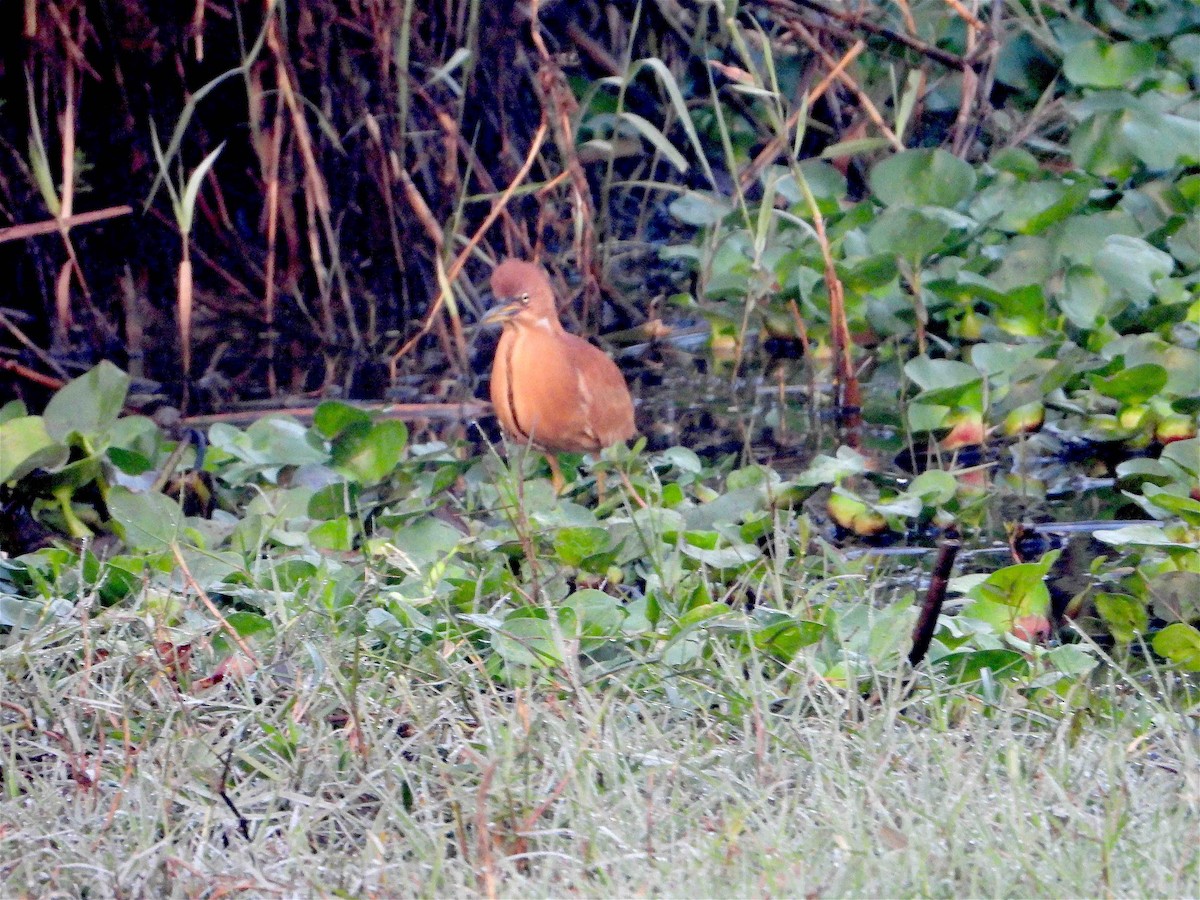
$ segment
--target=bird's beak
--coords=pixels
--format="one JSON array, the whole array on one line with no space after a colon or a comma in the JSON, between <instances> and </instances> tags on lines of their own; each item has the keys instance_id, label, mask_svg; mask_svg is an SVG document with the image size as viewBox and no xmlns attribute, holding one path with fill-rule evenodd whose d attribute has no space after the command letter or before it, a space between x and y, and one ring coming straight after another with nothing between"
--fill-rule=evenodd
<instances>
[{"instance_id":1,"label":"bird's beak","mask_svg":"<svg viewBox=\"0 0 1200 900\"><path fill-rule=\"evenodd\" d=\"M515 316L524 307L517 301L511 301L505 302L501 301L490 308L479 322L480 326L486 326L498 323L505 323Z\"/></svg>"}]
</instances>

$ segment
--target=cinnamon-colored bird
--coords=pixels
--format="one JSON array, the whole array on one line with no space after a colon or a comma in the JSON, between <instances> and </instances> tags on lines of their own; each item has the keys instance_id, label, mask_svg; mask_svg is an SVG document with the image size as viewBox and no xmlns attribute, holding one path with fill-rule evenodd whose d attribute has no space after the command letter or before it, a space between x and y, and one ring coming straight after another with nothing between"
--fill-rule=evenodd
<instances>
[{"instance_id":1,"label":"cinnamon-colored bird","mask_svg":"<svg viewBox=\"0 0 1200 900\"><path fill-rule=\"evenodd\" d=\"M561 490L563 482L554 454L560 452L593 453L630 438L636 433L632 401L625 379L613 361L590 343L564 329L558 317L553 289L542 266L517 259L506 259L494 270L490 284L497 301L484 318L483 323L502 322L504 329L496 351L491 374L490 394L499 422L510 439L543 450L550 465L556 490Z\"/></svg>"}]
</instances>

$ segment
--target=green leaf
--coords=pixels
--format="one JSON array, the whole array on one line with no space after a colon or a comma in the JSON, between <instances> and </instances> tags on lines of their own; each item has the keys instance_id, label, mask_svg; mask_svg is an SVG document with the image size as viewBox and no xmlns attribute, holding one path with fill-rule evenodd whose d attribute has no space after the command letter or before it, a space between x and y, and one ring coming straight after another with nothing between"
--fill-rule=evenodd
<instances>
[{"instance_id":1,"label":"green leaf","mask_svg":"<svg viewBox=\"0 0 1200 900\"><path fill-rule=\"evenodd\" d=\"M120 527L126 545L131 549L163 551L178 541L184 522L183 512L174 500L160 493L134 493L121 486L114 486L109 492L107 504L109 514Z\"/></svg>"},{"instance_id":2,"label":"green leaf","mask_svg":"<svg viewBox=\"0 0 1200 900\"><path fill-rule=\"evenodd\" d=\"M0 423L0 484L19 479L39 468L56 468L66 462L69 456L69 449L56 441L48 434L42 416L25 416Z\"/></svg>"},{"instance_id":3,"label":"green leaf","mask_svg":"<svg viewBox=\"0 0 1200 900\"><path fill-rule=\"evenodd\" d=\"M1072 47L1063 60L1063 73L1074 85L1098 88L1120 88L1139 76L1146 74L1153 70L1156 62L1156 52L1153 46L1147 43L1125 42L1105 43L1098 39L1082 41Z\"/></svg>"},{"instance_id":4,"label":"green leaf","mask_svg":"<svg viewBox=\"0 0 1200 900\"><path fill-rule=\"evenodd\" d=\"M335 442L332 455L335 469L348 477L365 484L378 483L388 476L401 461L408 437L407 427L400 420L384 420L364 429L357 423L343 432Z\"/></svg>"},{"instance_id":5,"label":"green leaf","mask_svg":"<svg viewBox=\"0 0 1200 900\"><path fill-rule=\"evenodd\" d=\"M1149 621L1145 603L1131 596L1122 594L1103 593L1096 595L1095 602L1099 615L1113 637L1123 643L1130 643L1136 636L1147 632Z\"/></svg>"},{"instance_id":6,"label":"green leaf","mask_svg":"<svg viewBox=\"0 0 1200 900\"><path fill-rule=\"evenodd\" d=\"M1090 375L1089 380L1094 389L1105 396L1112 398L1125 405L1136 405L1144 403L1158 394L1167 382L1167 373L1162 367L1154 364L1143 364L1119 371L1110 377Z\"/></svg>"},{"instance_id":7,"label":"green leaf","mask_svg":"<svg viewBox=\"0 0 1200 900\"><path fill-rule=\"evenodd\" d=\"M607 550L611 542L611 538L607 529L596 527L561 528L554 537L554 550L559 560L569 566L578 567L588 558Z\"/></svg>"},{"instance_id":8,"label":"green leaf","mask_svg":"<svg viewBox=\"0 0 1200 900\"><path fill-rule=\"evenodd\" d=\"M925 258L941 247L950 231L949 226L917 209L897 206L882 211L867 231L868 245L875 253L885 253L905 260L915 267L919 267Z\"/></svg>"},{"instance_id":9,"label":"green leaf","mask_svg":"<svg viewBox=\"0 0 1200 900\"><path fill-rule=\"evenodd\" d=\"M585 651L592 650L620 632L627 616L625 609L617 599L602 591L594 589L583 589L572 594L564 600L560 609L560 622L565 634L582 641L581 648Z\"/></svg>"},{"instance_id":10,"label":"green leaf","mask_svg":"<svg viewBox=\"0 0 1200 900\"><path fill-rule=\"evenodd\" d=\"M355 541L356 529L352 520L347 515L323 522L309 530L308 537L314 547L333 551L346 552L353 550Z\"/></svg>"},{"instance_id":11,"label":"green leaf","mask_svg":"<svg viewBox=\"0 0 1200 900\"><path fill-rule=\"evenodd\" d=\"M1153 609L1155 616L1168 622L1179 622L1190 623L1200 621L1200 573L1187 571L1168 571L1155 576L1148 582L1148 590L1153 602Z\"/></svg>"},{"instance_id":12,"label":"green leaf","mask_svg":"<svg viewBox=\"0 0 1200 900\"><path fill-rule=\"evenodd\" d=\"M640 115L627 111L622 111L620 115L621 119L629 124L681 173L686 173L690 167L683 156L657 127Z\"/></svg>"},{"instance_id":13,"label":"green leaf","mask_svg":"<svg viewBox=\"0 0 1200 900\"><path fill-rule=\"evenodd\" d=\"M919 404L956 408L963 407L974 409L982 409L982 373L973 366L955 360L933 359L926 356L912 358L904 367L904 374L923 390L916 399Z\"/></svg>"},{"instance_id":14,"label":"green leaf","mask_svg":"<svg viewBox=\"0 0 1200 900\"><path fill-rule=\"evenodd\" d=\"M564 661L554 637L551 623L544 618L516 617L510 614L504 621L502 626L493 631L491 637L492 647L501 658L512 665L546 668L560 665Z\"/></svg>"},{"instance_id":15,"label":"green leaf","mask_svg":"<svg viewBox=\"0 0 1200 900\"><path fill-rule=\"evenodd\" d=\"M949 680L956 684L969 684L981 681L986 671L993 677L1003 676L1009 678L1019 677L1028 671L1028 662L1021 653L1008 649L989 649L946 654L938 660L938 665L943 668Z\"/></svg>"},{"instance_id":16,"label":"green leaf","mask_svg":"<svg viewBox=\"0 0 1200 900\"><path fill-rule=\"evenodd\" d=\"M726 199L715 194L690 190L668 204L668 211L676 219L685 224L697 227L711 226L720 222L733 211L733 206Z\"/></svg>"},{"instance_id":17,"label":"green leaf","mask_svg":"<svg viewBox=\"0 0 1200 900\"><path fill-rule=\"evenodd\" d=\"M370 426L371 422L371 417L366 411L351 405L338 401L325 401L318 405L314 413L313 424L315 429L325 438L332 439L340 435L347 427L357 424Z\"/></svg>"},{"instance_id":18,"label":"green leaf","mask_svg":"<svg viewBox=\"0 0 1200 900\"><path fill-rule=\"evenodd\" d=\"M1106 239L1094 262L1094 270L1102 276L1115 291L1122 293L1135 302L1144 304L1156 295L1156 281L1170 274L1174 267L1174 260L1170 255L1154 247L1142 239L1117 233Z\"/></svg>"},{"instance_id":19,"label":"green leaf","mask_svg":"<svg viewBox=\"0 0 1200 900\"><path fill-rule=\"evenodd\" d=\"M24 417L28 415L27 409L23 401L19 400L12 400L0 407L0 424L6 423L15 419Z\"/></svg>"},{"instance_id":20,"label":"green leaf","mask_svg":"<svg viewBox=\"0 0 1200 900\"><path fill-rule=\"evenodd\" d=\"M869 177L870 186L875 195L887 206L893 205L954 207L967 197L975 187L976 174L970 165L941 148L906 150L884 159L873 167Z\"/></svg>"},{"instance_id":21,"label":"green leaf","mask_svg":"<svg viewBox=\"0 0 1200 900\"><path fill-rule=\"evenodd\" d=\"M1176 623L1166 626L1152 638L1152 646L1156 653L1168 659L1186 671L1193 672L1200 672L1200 631L1191 625L1182 623Z\"/></svg>"},{"instance_id":22,"label":"green leaf","mask_svg":"<svg viewBox=\"0 0 1200 900\"><path fill-rule=\"evenodd\" d=\"M306 513L310 518L318 520L328 520L347 515L354 515L357 511L358 498L362 490L358 483L339 480L317 489L308 500Z\"/></svg>"},{"instance_id":23,"label":"green leaf","mask_svg":"<svg viewBox=\"0 0 1200 900\"><path fill-rule=\"evenodd\" d=\"M120 416L130 383L129 376L109 362L103 361L90 371L68 383L50 401L44 413L46 433L56 441L64 444L72 433L77 433L87 438L92 439L106 432Z\"/></svg>"},{"instance_id":24,"label":"green leaf","mask_svg":"<svg viewBox=\"0 0 1200 900\"><path fill-rule=\"evenodd\" d=\"M1067 644L1050 649L1046 654L1046 659L1052 663L1059 671L1068 676L1082 676L1095 669L1098 664L1098 660L1081 647L1074 644Z\"/></svg>"},{"instance_id":25,"label":"green leaf","mask_svg":"<svg viewBox=\"0 0 1200 900\"><path fill-rule=\"evenodd\" d=\"M947 503L954 498L957 492L958 484L957 480L950 472L936 469L930 469L915 477L905 493L920 498L926 506L936 507Z\"/></svg>"},{"instance_id":26,"label":"green leaf","mask_svg":"<svg viewBox=\"0 0 1200 900\"><path fill-rule=\"evenodd\" d=\"M1052 181L1020 181L1008 173L1001 173L993 183L973 200L970 206L970 214L979 221L986 221L1002 231L1019 234L1034 235L1067 218L1086 202L1090 189L1089 184Z\"/></svg>"}]
</instances>

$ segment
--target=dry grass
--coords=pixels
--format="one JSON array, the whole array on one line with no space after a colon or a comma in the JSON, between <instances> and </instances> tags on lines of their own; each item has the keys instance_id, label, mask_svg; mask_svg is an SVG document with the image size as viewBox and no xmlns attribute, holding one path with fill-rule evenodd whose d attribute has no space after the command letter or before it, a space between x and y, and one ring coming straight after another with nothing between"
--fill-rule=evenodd
<instances>
[{"instance_id":1,"label":"dry grass","mask_svg":"<svg viewBox=\"0 0 1200 900\"><path fill-rule=\"evenodd\" d=\"M359 649L302 622L261 654L275 663L249 680L233 679L205 692L172 677L169 661L146 652L143 621L111 611L87 626L90 666L81 664L79 624L45 629L0 652L0 758L5 796L0 806L0 893L9 896L441 895L620 896L1195 896L1200 890L1200 774L1193 714L1114 679L1068 716L1026 708L1014 692L991 704L938 695L906 707L894 698L868 702L815 685L798 687L770 708L731 700L705 672L680 673L680 686L711 683L710 703L685 690L656 700L620 680L574 692L559 684L499 692L470 659L447 660L437 673L400 666L382 650Z\"/></svg>"}]
</instances>

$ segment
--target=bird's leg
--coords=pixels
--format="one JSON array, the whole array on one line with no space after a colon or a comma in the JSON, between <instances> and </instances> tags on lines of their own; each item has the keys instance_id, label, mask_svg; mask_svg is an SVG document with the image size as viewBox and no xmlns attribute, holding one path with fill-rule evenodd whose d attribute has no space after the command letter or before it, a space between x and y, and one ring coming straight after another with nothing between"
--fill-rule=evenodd
<instances>
[{"instance_id":1,"label":"bird's leg","mask_svg":"<svg viewBox=\"0 0 1200 900\"><path fill-rule=\"evenodd\" d=\"M552 476L552 484L555 494L559 495L563 492L565 485L565 481L560 468L555 454L551 453L546 453L545 458L551 470Z\"/></svg>"}]
</instances>

